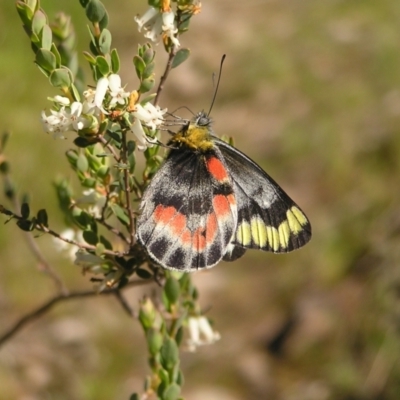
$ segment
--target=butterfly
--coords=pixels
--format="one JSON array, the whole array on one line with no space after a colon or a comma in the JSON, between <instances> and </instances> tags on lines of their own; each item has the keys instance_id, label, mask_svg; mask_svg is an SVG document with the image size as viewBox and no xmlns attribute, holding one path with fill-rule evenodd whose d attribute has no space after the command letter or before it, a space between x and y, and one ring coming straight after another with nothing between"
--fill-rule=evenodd
<instances>
[{"instance_id":1,"label":"butterfly","mask_svg":"<svg viewBox=\"0 0 400 400\"><path fill-rule=\"evenodd\" d=\"M242 256L247 249L256 249L278 253L286 253L304 246L311 239L311 225L303 212L268 174L251 159L234 147L214 135L211 126L211 120L206 112L200 112L179 131L173 135L168 144L170 150L166 159L154 176L142 197L136 235L138 242L145 247L151 259L166 269L188 272L213 267L222 260L233 261Z\"/></svg>"}]
</instances>

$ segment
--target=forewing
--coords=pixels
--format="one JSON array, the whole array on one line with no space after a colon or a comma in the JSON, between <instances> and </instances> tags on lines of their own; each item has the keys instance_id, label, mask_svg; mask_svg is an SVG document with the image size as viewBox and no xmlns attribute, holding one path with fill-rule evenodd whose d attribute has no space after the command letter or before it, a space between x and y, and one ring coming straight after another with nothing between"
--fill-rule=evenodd
<instances>
[{"instance_id":1,"label":"forewing","mask_svg":"<svg viewBox=\"0 0 400 400\"><path fill-rule=\"evenodd\" d=\"M211 150L205 154L197 153L187 149L171 150L166 161L153 178L142 199L141 213L137 225L137 237L139 242L145 246L150 256L163 267L176 270L187 271L212 267L221 260L236 230L237 216L237 209L232 184L218 149Z\"/></svg>"},{"instance_id":2,"label":"forewing","mask_svg":"<svg viewBox=\"0 0 400 400\"><path fill-rule=\"evenodd\" d=\"M228 261L232 261L244 254L238 247L257 249L279 253L289 252L305 245L311 239L311 225L303 212L280 187L275 181L247 156L220 139L215 139L216 143L222 154L231 176L238 208L238 217L237 230L231 243L237 248L231 249L223 258Z\"/></svg>"}]
</instances>

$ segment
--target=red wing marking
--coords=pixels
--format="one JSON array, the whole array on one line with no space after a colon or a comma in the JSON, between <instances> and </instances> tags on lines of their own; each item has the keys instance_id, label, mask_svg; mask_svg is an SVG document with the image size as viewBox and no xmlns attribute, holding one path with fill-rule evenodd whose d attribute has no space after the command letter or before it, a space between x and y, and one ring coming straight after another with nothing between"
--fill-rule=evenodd
<instances>
[{"instance_id":1,"label":"red wing marking","mask_svg":"<svg viewBox=\"0 0 400 400\"><path fill-rule=\"evenodd\" d=\"M235 199L233 195L227 195L229 196L221 195L215 195L213 199L213 207L218 218L219 217L224 217L230 214L231 214L231 205L235 205Z\"/></svg>"},{"instance_id":2,"label":"red wing marking","mask_svg":"<svg viewBox=\"0 0 400 400\"><path fill-rule=\"evenodd\" d=\"M215 157L211 157L207 159L206 160L206 165L208 170L213 177L218 181L228 181L228 175L227 171L225 167L220 160Z\"/></svg>"},{"instance_id":3,"label":"red wing marking","mask_svg":"<svg viewBox=\"0 0 400 400\"><path fill-rule=\"evenodd\" d=\"M173 207L163 207L162 205L158 205L154 211L154 219L157 224L161 224L168 225L172 231L173 234L181 235L182 231L186 228L186 217L182 214L177 212L177 210Z\"/></svg>"}]
</instances>

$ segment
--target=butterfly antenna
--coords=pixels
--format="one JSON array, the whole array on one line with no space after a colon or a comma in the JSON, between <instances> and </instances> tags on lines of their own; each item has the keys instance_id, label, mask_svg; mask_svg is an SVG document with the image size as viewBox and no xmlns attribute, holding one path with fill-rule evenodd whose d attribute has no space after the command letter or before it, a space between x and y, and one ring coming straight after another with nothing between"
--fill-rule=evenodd
<instances>
[{"instance_id":1,"label":"butterfly antenna","mask_svg":"<svg viewBox=\"0 0 400 400\"><path fill-rule=\"evenodd\" d=\"M224 54L221 59L219 71L218 78L214 93L209 111L208 110L207 116L209 116L212 110L213 106L214 105L218 90L222 73L222 68L224 61L226 57L226 54Z\"/></svg>"}]
</instances>

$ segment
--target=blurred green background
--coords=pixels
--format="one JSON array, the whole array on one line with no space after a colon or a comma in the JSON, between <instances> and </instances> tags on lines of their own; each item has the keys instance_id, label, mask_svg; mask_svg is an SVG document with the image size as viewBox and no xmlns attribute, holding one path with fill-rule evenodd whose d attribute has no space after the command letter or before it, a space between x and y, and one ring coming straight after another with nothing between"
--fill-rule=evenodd
<instances>
[{"instance_id":1,"label":"blurred green background","mask_svg":"<svg viewBox=\"0 0 400 400\"><path fill-rule=\"evenodd\" d=\"M216 344L182 356L185 379L184 394L188 400L235 400L239 399L298 400L391 400L400 399L400 204L400 2L389 0L264 0L204 0L202 13L192 20L190 32L181 37L181 44L193 50L190 59L171 74L160 105L171 110L184 105L195 111L208 109L213 91L211 75L217 71L221 55L227 53L219 94L212 113L216 134L234 136L236 145L269 172L306 212L313 225L313 240L302 250L282 256L250 251L234 264L223 263L208 272L193 275L199 288L201 303L223 338ZM144 340L137 322L130 320L113 297L71 300L59 305L23 330L0 349L0 399L122 400L142 388L143 378L148 371ZM11 0L0 2L0 52L1 100L0 129L14 132L6 151L12 163L12 176L20 193L30 193L32 209L48 208L51 226L60 232L63 228L51 182L58 175L72 176L63 154L72 141L55 141L41 130L40 111L51 105L45 98L56 93L33 64L33 54ZM52 282L40 273L19 229L12 223L0 226L0 328L2 332L23 315L54 294ZM137 84L131 60L141 38L132 17L148 9L144 1L104 0L110 14L110 29L122 60L121 78L130 90ZM91 289L91 284L69 260L62 260L48 237L37 238L40 248L71 289ZM84 13L78 1L43 0L41 4L51 18L60 9L71 15L79 37L79 51L86 50L89 41ZM139 297L156 289L151 287L127 291L131 305L135 308ZM159 44L158 77L166 58ZM8 205L2 193L0 203Z\"/></svg>"}]
</instances>

